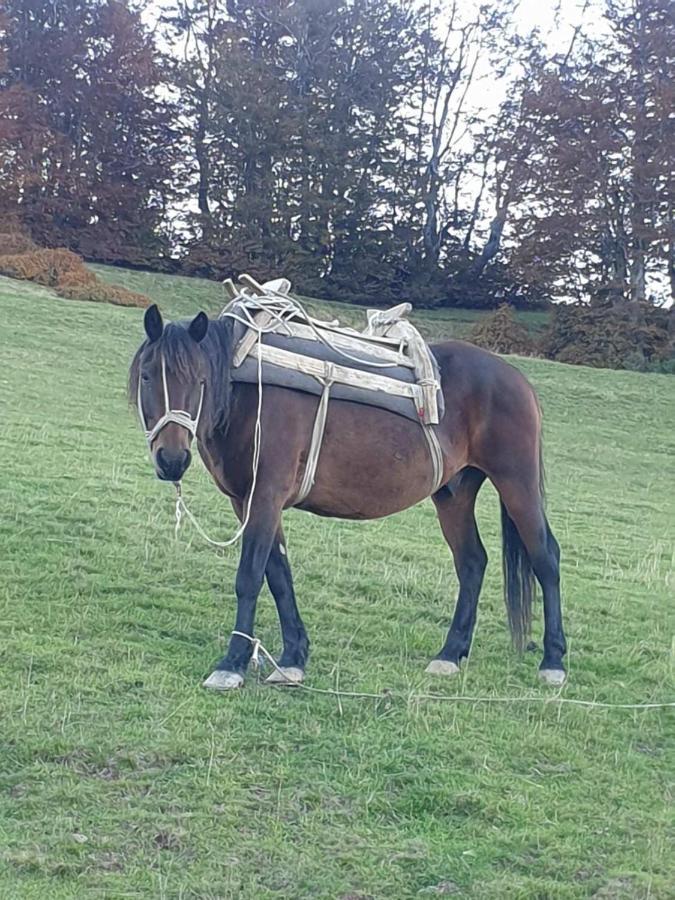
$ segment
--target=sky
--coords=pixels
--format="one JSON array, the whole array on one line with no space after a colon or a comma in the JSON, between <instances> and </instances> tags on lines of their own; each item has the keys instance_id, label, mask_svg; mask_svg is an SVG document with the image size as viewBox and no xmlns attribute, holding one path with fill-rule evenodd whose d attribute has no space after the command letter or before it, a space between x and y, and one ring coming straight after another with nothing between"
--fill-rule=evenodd
<instances>
[{"instance_id":1,"label":"sky","mask_svg":"<svg viewBox=\"0 0 675 900\"><path fill-rule=\"evenodd\" d=\"M554 50L562 50L568 45L574 28L580 21L592 27L599 25L599 16L593 0L520 0L516 16L520 31L524 34L535 28L539 29L547 44ZM147 5L144 16L148 22L154 22L161 8L167 5L166 0L150 0ZM462 0L462 6L467 9L481 5L480 0ZM449 7L451 0L440 0L440 6Z\"/></svg>"}]
</instances>

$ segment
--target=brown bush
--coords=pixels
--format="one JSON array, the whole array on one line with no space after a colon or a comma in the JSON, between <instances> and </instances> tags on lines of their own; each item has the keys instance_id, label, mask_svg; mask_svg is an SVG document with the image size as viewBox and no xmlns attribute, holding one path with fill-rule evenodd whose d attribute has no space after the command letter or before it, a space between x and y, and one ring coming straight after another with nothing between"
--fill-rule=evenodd
<instances>
[{"instance_id":1,"label":"brown bush","mask_svg":"<svg viewBox=\"0 0 675 900\"><path fill-rule=\"evenodd\" d=\"M7 230L0 232L0 255L19 254L31 252L39 248L28 235L21 231L7 228Z\"/></svg>"},{"instance_id":2,"label":"brown bush","mask_svg":"<svg viewBox=\"0 0 675 900\"><path fill-rule=\"evenodd\" d=\"M61 279L70 275L74 277L95 279L94 275L88 272L77 255L66 249L56 249L52 250L38 250L25 253L4 255L0 257L0 273L19 279L33 281L47 286L56 287Z\"/></svg>"},{"instance_id":3,"label":"brown bush","mask_svg":"<svg viewBox=\"0 0 675 900\"><path fill-rule=\"evenodd\" d=\"M536 346L527 329L516 320L512 307L504 303L495 311L481 320L472 330L468 339L473 343L497 353L527 355L535 355Z\"/></svg>"},{"instance_id":4,"label":"brown bush","mask_svg":"<svg viewBox=\"0 0 675 900\"><path fill-rule=\"evenodd\" d=\"M671 357L673 352L672 336L669 332L668 312L651 306L634 306L613 308L605 306L589 307L561 305L554 309L550 327L542 339L541 348L543 355L550 359L572 364L621 369L645 369Z\"/></svg>"},{"instance_id":5,"label":"brown bush","mask_svg":"<svg viewBox=\"0 0 675 900\"><path fill-rule=\"evenodd\" d=\"M97 279L93 284L72 285L63 287L59 285L57 290L60 295L69 299L97 302L104 302L121 306L145 308L149 306L151 301L145 295L131 291L121 286L107 284Z\"/></svg>"},{"instance_id":6,"label":"brown bush","mask_svg":"<svg viewBox=\"0 0 675 900\"><path fill-rule=\"evenodd\" d=\"M0 274L24 280L28 280L54 288L58 294L66 298L95 302L106 302L116 305L146 308L151 301L144 295L130 291L120 286L107 284L86 268L81 258L69 250L59 248L0 255Z\"/></svg>"}]
</instances>

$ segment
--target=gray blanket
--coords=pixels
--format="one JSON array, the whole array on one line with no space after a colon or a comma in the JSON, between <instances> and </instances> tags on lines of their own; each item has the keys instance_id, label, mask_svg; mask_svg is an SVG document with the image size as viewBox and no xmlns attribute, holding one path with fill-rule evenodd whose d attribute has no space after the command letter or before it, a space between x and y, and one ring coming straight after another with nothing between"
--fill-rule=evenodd
<instances>
[{"instance_id":1,"label":"gray blanket","mask_svg":"<svg viewBox=\"0 0 675 900\"><path fill-rule=\"evenodd\" d=\"M319 341L273 333L263 335L263 343L291 352L392 378L403 382L414 383L415 375L411 368L404 366L371 366L375 358L360 350L349 350L349 357ZM340 384L335 382L330 389L330 398L350 401L385 409L417 422L419 416L412 399ZM276 385L317 395L322 393L323 385L311 375L263 362L263 384ZM232 369L231 376L234 382L258 383L258 362L248 355L240 366ZM235 329L235 347L243 334L243 326L237 325ZM439 414L442 418L444 408L442 392L438 390ZM434 358L435 375L440 385L440 375Z\"/></svg>"}]
</instances>

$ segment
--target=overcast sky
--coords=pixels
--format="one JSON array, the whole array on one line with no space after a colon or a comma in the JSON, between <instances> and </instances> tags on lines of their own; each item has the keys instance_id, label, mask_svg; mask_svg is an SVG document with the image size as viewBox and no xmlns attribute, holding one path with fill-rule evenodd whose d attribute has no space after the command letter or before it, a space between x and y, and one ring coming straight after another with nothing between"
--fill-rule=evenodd
<instances>
[{"instance_id":1,"label":"overcast sky","mask_svg":"<svg viewBox=\"0 0 675 900\"><path fill-rule=\"evenodd\" d=\"M581 21L591 26L600 19L595 0L519 0L517 18L521 32L526 33L537 27L548 44L555 50L566 48L574 28ZM167 5L166 0L150 0L145 12L145 19L152 21L160 10ZM463 0L462 6L468 9L481 5L481 0ZM450 0L440 0L439 6L450 6Z\"/></svg>"}]
</instances>

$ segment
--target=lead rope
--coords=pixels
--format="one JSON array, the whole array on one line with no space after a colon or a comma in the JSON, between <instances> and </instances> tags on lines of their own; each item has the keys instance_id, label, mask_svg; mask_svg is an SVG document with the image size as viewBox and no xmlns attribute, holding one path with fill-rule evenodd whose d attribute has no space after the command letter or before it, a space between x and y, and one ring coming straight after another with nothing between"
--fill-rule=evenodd
<instances>
[{"instance_id":1,"label":"lead rope","mask_svg":"<svg viewBox=\"0 0 675 900\"><path fill-rule=\"evenodd\" d=\"M272 656L259 639L234 629L231 634L248 640L253 646L251 662L255 669L260 667L260 653L267 659L275 670L284 677L284 682L276 684L296 687L311 693L361 699L371 699L383 701L402 698L408 702L424 700L439 702L493 703L531 703L567 705L614 710L642 710L671 708L675 707L675 701L648 703L631 703L621 704L562 697L558 694L548 697L535 696L521 697L449 695L428 693L416 694L384 691L380 693L368 692L346 691L338 689L315 688L300 682L290 681Z\"/></svg>"},{"instance_id":2,"label":"lead rope","mask_svg":"<svg viewBox=\"0 0 675 900\"><path fill-rule=\"evenodd\" d=\"M261 448L261 422L263 389L262 374L262 354L259 349L262 341L262 331L258 330L258 364L257 368L258 396L256 422L254 432L254 444L252 460L252 480L244 519L233 537L225 541L218 541L211 538L206 532L186 504L183 496L181 482L175 482L176 495L175 508L175 524L174 533L177 540L184 513L203 539L212 546L223 549L232 546L241 538L249 522L252 502L257 482Z\"/></svg>"}]
</instances>

